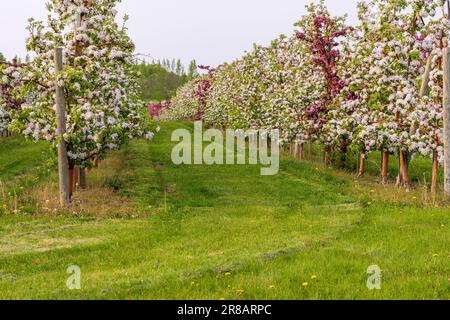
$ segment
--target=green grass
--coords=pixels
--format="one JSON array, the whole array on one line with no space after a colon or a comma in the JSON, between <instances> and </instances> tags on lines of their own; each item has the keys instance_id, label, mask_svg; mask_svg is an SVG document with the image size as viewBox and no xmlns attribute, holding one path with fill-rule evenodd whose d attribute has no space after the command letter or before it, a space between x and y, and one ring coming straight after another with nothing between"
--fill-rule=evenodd
<instances>
[{"instance_id":1,"label":"green grass","mask_svg":"<svg viewBox=\"0 0 450 320\"><path fill-rule=\"evenodd\" d=\"M0 138L0 215L6 212L12 211L18 213L18 199L23 195L25 190L37 184L42 177L50 173L53 161L52 152L47 143L34 143L15 136L6 138Z\"/></svg>"},{"instance_id":2,"label":"green grass","mask_svg":"<svg viewBox=\"0 0 450 320\"><path fill-rule=\"evenodd\" d=\"M384 192L391 192L374 184L371 177L361 183L355 183L349 175L319 168L311 164L282 160L280 174L273 177L261 177L257 166L174 166L170 160L171 145L170 134L175 128L191 126L177 123L164 123L162 131L153 142L135 141L101 165L102 180L96 172L90 173L91 187L105 186L116 190L115 195L127 198L137 214L135 218L101 218L94 215L78 219L68 214L54 217L47 215L3 215L0 219L0 298L39 299L109 299L120 298L143 299L444 299L450 299L450 222L449 209L428 207L412 201L381 200ZM82 273L82 290L72 292L66 288L67 267L74 264L80 266ZM367 267L378 264L383 271L382 291L367 290ZM21 163L16 172L26 172L31 164ZM413 195L395 191L407 199ZM8 166L8 159L2 158L1 165Z\"/></svg>"},{"instance_id":3,"label":"green grass","mask_svg":"<svg viewBox=\"0 0 450 320\"><path fill-rule=\"evenodd\" d=\"M416 156L411 159L409 167L409 175L412 183L423 185L430 185L432 176L432 159L420 156ZM381 152L373 152L368 155L366 162L366 172L374 177L378 179L381 171ZM356 173L358 167L359 155L358 153L349 151L346 160L346 166L345 170L352 173ZM398 173L399 161L397 155L391 155L389 160L388 175L391 181L395 183ZM323 148L316 144L313 149L313 153L312 155L315 162L323 162ZM442 185L444 178L443 168L440 167L438 179ZM332 155L337 159L340 155L336 153Z\"/></svg>"},{"instance_id":4,"label":"green grass","mask_svg":"<svg viewBox=\"0 0 450 320\"><path fill-rule=\"evenodd\" d=\"M6 182L12 179L25 174L37 167L42 165L48 158L50 153L49 150L49 146L45 143L35 143L23 140L22 138L14 137L10 137L8 138L0 138L0 180Z\"/></svg>"}]
</instances>

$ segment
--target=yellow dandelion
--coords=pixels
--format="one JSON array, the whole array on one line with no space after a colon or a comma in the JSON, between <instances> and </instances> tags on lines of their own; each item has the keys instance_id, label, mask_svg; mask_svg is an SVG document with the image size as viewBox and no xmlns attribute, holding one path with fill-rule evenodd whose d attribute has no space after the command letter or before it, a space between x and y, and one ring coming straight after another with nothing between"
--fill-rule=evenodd
<instances>
[{"instance_id":1,"label":"yellow dandelion","mask_svg":"<svg viewBox=\"0 0 450 320\"><path fill-rule=\"evenodd\" d=\"M309 285L309 283L307 282L305 282L301 285L305 288L307 288Z\"/></svg>"},{"instance_id":2,"label":"yellow dandelion","mask_svg":"<svg viewBox=\"0 0 450 320\"><path fill-rule=\"evenodd\" d=\"M230 272L226 272L225 275L227 277L231 277L232 275L232 273Z\"/></svg>"},{"instance_id":3,"label":"yellow dandelion","mask_svg":"<svg viewBox=\"0 0 450 320\"><path fill-rule=\"evenodd\" d=\"M433 256L433 257L437 258L435 257L439 257L439 254L438 253L434 253Z\"/></svg>"},{"instance_id":4,"label":"yellow dandelion","mask_svg":"<svg viewBox=\"0 0 450 320\"><path fill-rule=\"evenodd\" d=\"M318 276L316 275L312 275L311 278L313 280L317 280L318 278Z\"/></svg>"},{"instance_id":5,"label":"yellow dandelion","mask_svg":"<svg viewBox=\"0 0 450 320\"><path fill-rule=\"evenodd\" d=\"M274 285L270 285L269 288L272 289L276 289L276 286Z\"/></svg>"},{"instance_id":6,"label":"yellow dandelion","mask_svg":"<svg viewBox=\"0 0 450 320\"><path fill-rule=\"evenodd\" d=\"M413 198L412 196L412 200L416 201L417 199L418 198L414 196Z\"/></svg>"}]
</instances>

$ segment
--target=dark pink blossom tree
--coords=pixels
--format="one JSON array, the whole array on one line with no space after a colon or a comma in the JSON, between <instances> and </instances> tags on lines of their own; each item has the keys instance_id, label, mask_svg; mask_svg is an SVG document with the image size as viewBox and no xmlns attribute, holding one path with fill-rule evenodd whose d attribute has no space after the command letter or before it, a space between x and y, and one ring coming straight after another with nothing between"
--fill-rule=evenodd
<instances>
[{"instance_id":1,"label":"dark pink blossom tree","mask_svg":"<svg viewBox=\"0 0 450 320\"><path fill-rule=\"evenodd\" d=\"M338 66L341 55L340 48L341 43L353 29L345 24L345 17L332 17L329 13L323 1L318 4L312 4L307 7L308 11L308 15L304 16L296 25L301 29L297 32L297 38L307 49L305 53L308 55L310 63L317 68L317 77L321 80L317 82L316 91L316 95L321 97L321 99L316 100L307 108L305 113L311 129L310 136L323 137L321 143L325 144L326 154L328 155L331 141L323 131L324 127L328 120L328 112L332 104L333 100L345 86L345 81L339 78L338 73ZM346 153L347 146L343 143L342 150ZM329 160L327 155L325 161L328 162Z\"/></svg>"}]
</instances>

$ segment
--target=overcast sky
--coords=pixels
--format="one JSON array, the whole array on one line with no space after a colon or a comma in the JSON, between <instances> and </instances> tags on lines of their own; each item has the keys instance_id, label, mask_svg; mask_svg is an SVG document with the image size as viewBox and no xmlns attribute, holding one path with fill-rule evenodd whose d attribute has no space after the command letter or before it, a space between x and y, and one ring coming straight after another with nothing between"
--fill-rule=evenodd
<instances>
[{"instance_id":1,"label":"overcast sky","mask_svg":"<svg viewBox=\"0 0 450 320\"><path fill-rule=\"evenodd\" d=\"M137 52L150 55L155 58L181 58L186 65L193 57L200 64L215 66L225 61L230 61L241 56L246 50L250 50L253 43L268 44L280 34L290 34L294 29L293 25L305 11L304 6L312 0L123 0L118 9L121 16L127 12L130 16L129 27L131 36L137 47ZM29 17L42 18L46 16L45 0L2 0L0 22L0 49L9 59L16 55L25 56L24 40L26 36L25 28ZM350 24L356 21L356 0L326 0L331 12L337 15L348 14Z\"/></svg>"}]
</instances>

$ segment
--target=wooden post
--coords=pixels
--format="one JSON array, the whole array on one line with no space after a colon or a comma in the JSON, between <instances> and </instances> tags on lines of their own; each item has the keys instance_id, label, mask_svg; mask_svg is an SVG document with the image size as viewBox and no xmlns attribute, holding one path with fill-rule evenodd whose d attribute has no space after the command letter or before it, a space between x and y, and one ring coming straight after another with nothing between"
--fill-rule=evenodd
<instances>
[{"instance_id":1,"label":"wooden post","mask_svg":"<svg viewBox=\"0 0 450 320\"><path fill-rule=\"evenodd\" d=\"M294 157L295 159L299 159L300 157L300 144L299 142L295 142L295 146Z\"/></svg>"},{"instance_id":2,"label":"wooden post","mask_svg":"<svg viewBox=\"0 0 450 320\"><path fill-rule=\"evenodd\" d=\"M432 64L432 59L434 58L430 55L429 59L428 57L426 68L423 76L422 79L420 91L420 97L423 97L428 96L430 88L429 85L429 81Z\"/></svg>"},{"instance_id":3,"label":"wooden post","mask_svg":"<svg viewBox=\"0 0 450 320\"><path fill-rule=\"evenodd\" d=\"M445 177L444 184L444 188L446 196L450 198L450 51L448 47L444 51L443 61L444 79L443 101L444 119L444 173Z\"/></svg>"},{"instance_id":4,"label":"wooden post","mask_svg":"<svg viewBox=\"0 0 450 320\"><path fill-rule=\"evenodd\" d=\"M411 185L408 172L408 156L406 152L402 151L401 150L399 154L400 160L400 169L401 185L403 185L408 190L410 190L411 186Z\"/></svg>"},{"instance_id":5,"label":"wooden post","mask_svg":"<svg viewBox=\"0 0 450 320\"><path fill-rule=\"evenodd\" d=\"M448 14L447 18L449 18L450 16L450 1L447 0L447 16Z\"/></svg>"},{"instance_id":6,"label":"wooden post","mask_svg":"<svg viewBox=\"0 0 450 320\"><path fill-rule=\"evenodd\" d=\"M397 172L398 172L397 176L396 185L397 187L401 187L402 185L402 171L401 163L400 150L399 152L397 166Z\"/></svg>"},{"instance_id":7,"label":"wooden post","mask_svg":"<svg viewBox=\"0 0 450 320\"><path fill-rule=\"evenodd\" d=\"M56 85L56 108L57 124L58 146L58 162L59 178L60 200L61 206L65 207L69 205L71 200L69 181L69 163L67 153L67 147L63 137L67 130L66 127L66 114L64 90L55 79ZM62 48L55 48L55 70L57 73L62 71L63 65Z\"/></svg>"},{"instance_id":8,"label":"wooden post","mask_svg":"<svg viewBox=\"0 0 450 320\"><path fill-rule=\"evenodd\" d=\"M366 157L365 153L361 152L360 154L359 161L358 169L358 173L357 177L360 178L364 176L365 175L366 161Z\"/></svg>"},{"instance_id":9,"label":"wooden post","mask_svg":"<svg viewBox=\"0 0 450 320\"><path fill-rule=\"evenodd\" d=\"M431 54L427 61L425 72L422 79L420 93L420 97L424 97L429 95L430 88L429 85L429 81L432 64L433 57ZM433 153L433 161L432 176L431 191L435 199L437 191L438 177L439 169L439 165L436 150ZM411 131L411 136L415 133L418 127L412 126Z\"/></svg>"}]
</instances>

